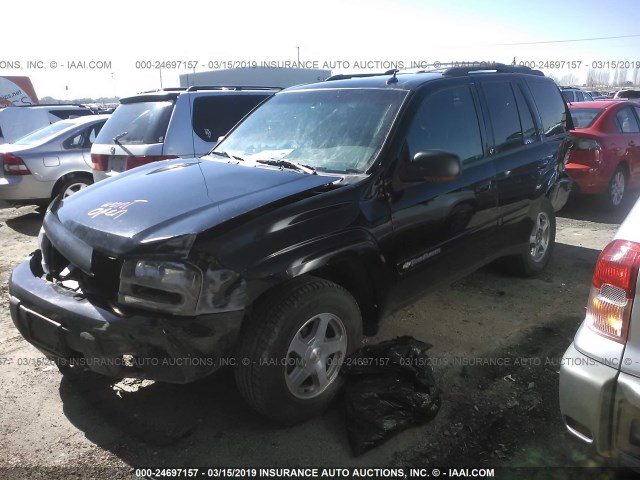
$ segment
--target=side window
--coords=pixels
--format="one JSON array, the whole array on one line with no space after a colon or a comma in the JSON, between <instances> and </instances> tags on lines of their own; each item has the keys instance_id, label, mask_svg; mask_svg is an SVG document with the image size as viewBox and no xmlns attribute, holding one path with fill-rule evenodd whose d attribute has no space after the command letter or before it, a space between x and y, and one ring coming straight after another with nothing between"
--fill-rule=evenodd
<instances>
[{"instance_id":1,"label":"side window","mask_svg":"<svg viewBox=\"0 0 640 480\"><path fill-rule=\"evenodd\" d=\"M482 144L477 113L471 92L469 87L465 85L441 90L430 95L425 99L417 112L409 131L407 142L411 159L416 153L427 150L442 150L458 155L463 163L483 156Z\"/></svg>"},{"instance_id":2,"label":"side window","mask_svg":"<svg viewBox=\"0 0 640 480\"><path fill-rule=\"evenodd\" d=\"M523 134L523 143L526 145L534 143L539 140L537 130L534 119L534 114L526 100L520 86L514 86L514 90Z\"/></svg>"},{"instance_id":3,"label":"side window","mask_svg":"<svg viewBox=\"0 0 640 480\"><path fill-rule=\"evenodd\" d=\"M493 128L494 138L494 145L497 152L503 152L523 145L523 135L515 97L509 82L486 82L482 86L487 102L491 124Z\"/></svg>"},{"instance_id":4,"label":"side window","mask_svg":"<svg viewBox=\"0 0 640 480\"><path fill-rule=\"evenodd\" d=\"M587 101L593 101L593 98L591 94L587 92L584 92L583 94L584 96L584 100Z\"/></svg>"},{"instance_id":5,"label":"side window","mask_svg":"<svg viewBox=\"0 0 640 480\"><path fill-rule=\"evenodd\" d=\"M76 149L84 147L84 141L87 131L86 129L85 129L64 141L63 146L66 149Z\"/></svg>"},{"instance_id":6,"label":"side window","mask_svg":"<svg viewBox=\"0 0 640 480\"><path fill-rule=\"evenodd\" d=\"M584 97L582 92L580 91L575 91L574 93L576 102L580 102L584 101Z\"/></svg>"},{"instance_id":7,"label":"side window","mask_svg":"<svg viewBox=\"0 0 640 480\"><path fill-rule=\"evenodd\" d=\"M625 107L616 114L616 121L618 128L621 133L636 133L640 132L640 129L636 119L630 107Z\"/></svg>"},{"instance_id":8,"label":"side window","mask_svg":"<svg viewBox=\"0 0 640 480\"><path fill-rule=\"evenodd\" d=\"M104 122L95 125L91 127L85 139L84 147L86 148L90 148L93 144L104 123Z\"/></svg>"},{"instance_id":9,"label":"side window","mask_svg":"<svg viewBox=\"0 0 640 480\"><path fill-rule=\"evenodd\" d=\"M634 109L638 119L640 119L640 107L636 106L633 107ZM2 136L1 129L0 131L0 137Z\"/></svg>"},{"instance_id":10,"label":"side window","mask_svg":"<svg viewBox=\"0 0 640 480\"><path fill-rule=\"evenodd\" d=\"M219 137L225 135L233 127L251 110L270 95L213 95L211 96L195 98L194 102L192 126L195 133L204 141L215 143Z\"/></svg>"},{"instance_id":11,"label":"side window","mask_svg":"<svg viewBox=\"0 0 640 480\"><path fill-rule=\"evenodd\" d=\"M550 137L568 132L567 131L565 114L566 115L565 105L557 86L552 81L543 81L535 79L528 79L527 81L540 115L545 137Z\"/></svg>"},{"instance_id":12,"label":"side window","mask_svg":"<svg viewBox=\"0 0 640 480\"><path fill-rule=\"evenodd\" d=\"M562 93L562 95L567 102L573 102L574 100L574 92L569 90L563 90Z\"/></svg>"}]
</instances>

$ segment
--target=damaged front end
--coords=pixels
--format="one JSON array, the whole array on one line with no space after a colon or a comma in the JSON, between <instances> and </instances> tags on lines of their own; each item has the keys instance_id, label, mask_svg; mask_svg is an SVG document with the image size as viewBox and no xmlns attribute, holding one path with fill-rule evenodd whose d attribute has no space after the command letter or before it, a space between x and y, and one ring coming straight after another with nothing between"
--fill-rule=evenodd
<instances>
[{"instance_id":1,"label":"damaged front end","mask_svg":"<svg viewBox=\"0 0 640 480\"><path fill-rule=\"evenodd\" d=\"M24 337L47 356L63 364L73 364L103 374L121 378L130 377L185 384L209 374L229 363L243 318L246 301L246 282L240 275L219 265L214 257L190 251L196 234L181 236L136 248L128 253L118 254L95 250L61 224L54 213L48 212L40 236L40 249L14 270L10 281L11 313L14 323Z\"/></svg>"}]
</instances>

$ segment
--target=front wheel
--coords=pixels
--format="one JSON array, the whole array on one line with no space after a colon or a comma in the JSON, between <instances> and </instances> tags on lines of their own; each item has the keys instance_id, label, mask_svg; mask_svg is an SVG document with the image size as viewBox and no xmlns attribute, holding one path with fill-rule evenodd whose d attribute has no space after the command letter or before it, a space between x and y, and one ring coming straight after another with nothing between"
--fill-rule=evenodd
<instances>
[{"instance_id":1,"label":"front wheel","mask_svg":"<svg viewBox=\"0 0 640 480\"><path fill-rule=\"evenodd\" d=\"M347 356L360 346L362 334L362 321L357 303L345 289L334 283L322 279L310 277L294 281L281 287L256 304L241 333L236 354L235 376L238 387L245 400L257 411L280 424L291 425L302 422L319 414L327 407L338 392L341 386L340 369Z\"/></svg>"},{"instance_id":2,"label":"front wheel","mask_svg":"<svg viewBox=\"0 0 640 480\"><path fill-rule=\"evenodd\" d=\"M549 262L555 242L556 228L556 220L555 213L549 201L545 198L539 211L536 215L529 236L527 245L521 254L509 257L504 260L504 264L510 272L519 276L528 277L534 276L542 272Z\"/></svg>"}]
</instances>

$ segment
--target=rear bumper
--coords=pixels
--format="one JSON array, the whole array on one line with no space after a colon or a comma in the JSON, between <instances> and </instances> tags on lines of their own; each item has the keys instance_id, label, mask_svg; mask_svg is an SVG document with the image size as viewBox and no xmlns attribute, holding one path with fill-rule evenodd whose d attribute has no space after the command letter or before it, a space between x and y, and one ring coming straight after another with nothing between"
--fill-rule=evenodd
<instances>
[{"instance_id":1,"label":"rear bumper","mask_svg":"<svg viewBox=\"0 0 640 480\"><path fill-rule=\"evenodd\" d=\"M560 372L559 392L560 408L563 420L569 432L584 442L593 444L597 452L602 456L615 458L619 465L640 468L640 378L620 372L617 368L599 362L581 353L572 344L564 355Z\"/></svg>"},{"instance_id":2,"label":"rear bumper","mask_svg":"<svg viewBox=\"0 0 640 480\"><path fill-rule=\"evenodd\" d=\"M212 373L229 361L228 356L232 354L243 317L242 311L192 317L178 317L136 313L118 314L114 310L97 305L80 293L58 286L39 277L39 263L36 257L32 257L16 267L9 282L11 315L14 323L22 335L49 358L74 362L98 373L120 378L129 377L142 378L174 383L187 383Z\"/></svg>"},{"instance_id":3,"label":"rear bumper","mask_svg":"<svg viewBox=\"0 0 640 480\"><path fill-rule=\"evenodd\" d=\"M587 194L601 194L605 192L608 186L609 180L609 175L597 168L586 165L574 163L569 163L566 167L567 172L577 185L577 192Z\"/></svg>"},{"instance_id":4,"label":"rear bumper","mask_svg":"<svg viewBox=\"0 0 640 480\"><path fill-rule=\"evenodd\" d=\"M617 369L604 364L582 354L572 344L564 354L560 370L559 391L560 408L563 420L570 433L585 442L593 444L598 453L604 456L613 456L611 441L611 417L613 400L618 373Z\"/></svg>"},{"instance_id":5,"label":"rear bumper","mask_svg":"<svg viewBox=\"0 0 640 480\"><path fill-rule=\"evenodd\" d=\"M32 175L9 175L5 177L0 177L0 200L11 201L20 201L27 204L30 200L36 201L50 199L52 192L54 182L45 182L36 180Z\"/></svg>"}]
</instances>

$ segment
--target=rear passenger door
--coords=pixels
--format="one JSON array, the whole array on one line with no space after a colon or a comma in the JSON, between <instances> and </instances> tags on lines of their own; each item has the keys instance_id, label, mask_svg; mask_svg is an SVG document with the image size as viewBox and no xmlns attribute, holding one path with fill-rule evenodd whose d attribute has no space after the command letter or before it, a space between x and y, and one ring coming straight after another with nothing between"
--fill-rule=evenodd
<instances>
[{"instance_id":1,"label":"rear passenger door","mask_svg":"<svg viewBox=\"0 0 640 480\"><path fill-rule=\"evenodd\" d=\"M496 253L505 248L520 244L527 241L536 215L547 192L551 176L555 175L555 164L557 148L548 148L543 141L544 136L533 100L525 83L517 77L485 78L479 80L483 104L487 112L490 141L489 152L497 170L498 216L499 234L496 238ZM564 108L559 91L553 83L547 82L550 87L556 90L558 103Z\"/></svg>"}]
</instances>

